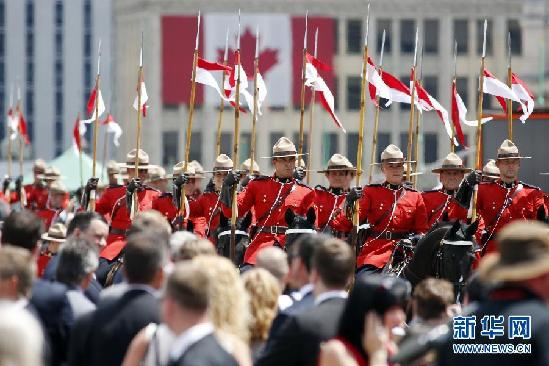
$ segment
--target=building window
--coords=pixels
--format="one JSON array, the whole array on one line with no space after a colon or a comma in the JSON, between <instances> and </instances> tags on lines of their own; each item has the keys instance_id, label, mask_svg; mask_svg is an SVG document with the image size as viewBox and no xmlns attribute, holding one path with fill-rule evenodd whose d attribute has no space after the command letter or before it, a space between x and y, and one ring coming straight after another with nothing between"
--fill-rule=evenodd
<instances>
[{"instance_id":1,"label":"building window","mask_svg":"<svg viewBox=\"0 0 549 366\"><path fill-rule=\"evenodd\" d=\"M376 153L376 162L380 162L381 160L381 154L390 143L391 137L390 133L380 133L378 132L377 142Z\"/></svg>"},{"instance_id":2,"label":"building window","mask_svg":"<svg viewBox=\"0 0 549 366\"><path fill-rule=\"evenodd\" d=\"M240 134L239 139L239 162L241 163L245 160L251 157L251 133L249 132L244 132ZM256 144L256 152L254 160L257 160L257 141Z\"/></svg>"},{"instance_id":3,"label":"building window","mask_svg":"<svg viewBox=\"0 0 549 366\"><path fill-rule=\"evenodd\" d=\"M469 36L468 19L455 19L454 22L454 39L457 43L457 54L464 54L468 53L468 42Z\"/></svg>"},{"instance_id":4,"label":"building window","mask_svg":"<svg viewBox=\"0 0 549 366\"><path fill-rule=\"evenodd\" d=\"M32 0L27 0L26 7L26 18L25 16L26 23L25 23L27 27L34 27L34 1Z\"/></svg>"},{"instance_id":5,"label":"building window","mask_svg":"<svg viewBox=\"0 0 549 366\"><path fill-rule=\"evenodd\" d=\"M424 35L424 52L427 54L437 54L439 50L439 19L428 19L424 21L424 27L423 31Z\"/></svg>"},{"instance_id":6,"label":"building window","mask_svg":"<svg viewBox=\"0 0 549 366\"><path fill-rule=\"evenodd\" d=\"M477 19L477 54L480 55L482 54L483 43L484 25L484 19ZM486 48L486 55L492 55L493 44L492 40L492 36L493 20L487 20Z\"/></svg>"},{"instance_id":7,"label":"building window","mask_svg":"<svg viewBox=\"0 0 549 366\"><path fill-rule=\"evenodd\" d=\"M1 0L0 3L0 27L4 27L5 23L5 4L4 0Z\"/></svg>"},{"instance_id":8,"label":"building window","mask_svg":"<svg viewBox=\"0 0 549 366\"><path fill-rule=\"evenodd\" d=\"M377 31L376 30L377 51L379 56L382 46L382 37L384 29L386 33L384 49L384 53L390 54L392 50L392 23L391 19L378 19L376 27Z\"/></svg>"},{"instance_id":9,"label":"building window","mask_svg":"<svg viewBox=\"0 0 549 366\"><path fill-rule=\"evenodd\" d=\"M333 33L334 41L334 54L336 54L336 56L339 52L339 19L335 18L333 20L333 29L334 35Z\"/></svg>"},{"instance_id":10,"label":"building window","mask_svg":"<svg viewBox=\"0 0 549 366\"><path fill-rule=\"evenodd\" d=\"M221 134L220 153L230 156L232 155L233 148L232 143L232 139L233 133L231 132L222 132Z\"/></svg>"},{"instance_id":11,"label":"building window","mask_svg":"<svg viewBox=\"0 0 549 366\"><path fill-rule=\"evenodd\" d=\"M336 76L334 76L333 81L333 86L334 106L335 111L338 111L339 109L339 78Z\"/></svg>"},{"instance_id":12,"label":"building window","mask_svg":"<svg viewBox=\"0 0 549 366\"><path fill-rule=\"evenodd\" d=\"M467 109L471 109L469 107L470 105L468 89L468 81L467 77L457 77L456 80L456 89L462 100Z\"/></svg>"},{"instance_id":13,"label":"building window","mask_svg":"<svg viewBox=\"0 0 549 366\"><path fill-rule=\"evenodd\" d=\"M305 132L304 133L303 139L304 137L303 146L303 153L307 153L308 151L308 134L309 133ZM295 131L293 135L293 141L297 149L299 150L299 131Z\"/></svg>"},{"instance_id":14,"label":"building window","mask_svg":"<svg viewBox=\"0 0 549 366\"><path fill-rule=\"evenodd\" d=\"M55 5L55 26L58 27L62 27L63 25L63 2L58 0Z\"/></svg>"},{"instance_id":15,"label":"building window","mask_svg":"<svg viewBox=\"0 0 549 366\"><path fill-rule=\"evenodd\" d=\"M411 82L410 78L410 74L406 75L404 75L400 76L400 79L403 84L409 87ZM409 111L410 109L410 104L408 103L398 103L400 106L400 110L403 111Z\"/></svg>"},{"instance_id":16,"label":"building window","mask_svg":"<svg viewBox=\"0 0 549 366\"><path fill-rule=\"evenodd\" d=\"M405 19L400 21L400 47L401 53L413 53L415 48L415 41L416 27L415 20L409 19Z\"/></svg>"},{"instance_id":17,"label":"building window","mask_svg":"<svg viewBox=\"0 0 549 366\"><path fill-rule=\"evenodd\" d=\"M522 55L522 32L519 21L515 19L511 19L507 21L507 25L508 31L510 35L511 41L511 51L512 55Z\"/></svg>"},{"instance_id":18,"label":"building window","mask_svg":"<svg viewBox=\"0 0 549 366\"><path fill-rule=\"evenodd\" d=\"M192 136L192 141L189 153L189 161L196 160L200 162L201 160L202 162L202 132L198 131L193 131ZM177 159L177 154L175 156Z\"/></svg>"},{"instance_id":19,"label":"building window","mask_svg":"<svg viewBox=\"0 0 549 366\"><path fill-rule=\"evenodd\" d=\"M277 142L280 138L284 136L284 133L282 132L271 132L270 135L270 139L269 154L272 150L271 149Z\"/></svg>"},{"instance_id":20,"label":"building window","mask_svg":"<svg viewBox=\"0 0 549 366\"><path fill-rule=\"evenodd\" d=\"M26 45L26 55L29 57L33 57L34 53L34 37L33 30L34 29L31 28L27 29L26 40L25 47Z\"/></svg>"},{"instance_id":21,"label":"building window","mask_svg":"<svg viewBox=\"0 0 549 366\"><path fill-rule=\"evenodd\" d=\"M356 166L356 159L358 147L358 133L354 132L349 133L349 132L346 134L347 138L347 154L346 154L350 162L355 166Z\"/></svg>"},{"instance_id":22,"label":"building window","mask_svg":"<svg viewBox=\"0 0 549 366\"><path fill-rule=\"evenodd\" d=\"M178 131L177 130L173 131L163 131L162 145L163 143L162 150L163 151L162 160L163 166L171 166L175 165L178 161L178 148L179 144L178 137Z\"/></svg>"},{"instance_id":23,"label":"building window","mask_svg":"<svg viewBox=\"0 0 549 366\"><path fill-rule=\"evenodd\" d=\"M322 143L321 147L322 151L321 153L322 159L322 164L326 164L327 162L333 154L338 153L339 149L338 142L338 134L331 132L324 132L322 138Z\"/></svg>"},{"instance_id":24,"label":"building window","mask_svg":"<svg viewBox=\"0 0 549 366\"><path fill-rule=\"evenodd\" d=\"M424 88L433 98L437 99L438 97L438 77L434 76L425 76L423 79L422 84Z\"/></svg>"},{"instance_id":25,"label":"building window","mask_svg":"<svg viewBox=\"0 0 549 366\"><path fill-rule=\"evenodd\" d=\"M488 110L492 109L492 98L496 98L486 93L483 96L483 101L482 106L483 104L483 110ZM477 78L477 84L476 82L477 90L481 90L479 88L479 81ZM478 105L478 99L475 103L475 105Z\"/></svg>"},{"instance_id":26,"label":"building window","mask_svg":"<svg viewBox=\"0 0 549 366\"><path fill-rule=\"evenodd\" d=\"M347 78L347 110L360 110L360 104L361 82L361 78L353 76Z\"/></svg>"},{"instance_id":27,"label":"building window","mask_svg":"<svg viewBox=\"0 0 549 366\"><path fill-rule=\"evenodd\" d=\"M356 53L360 53L362 50L362 19L351 19L347 21L347 53L353 54Z\"/></svg>"},{"instance_id":28,"label":"building window","mask_svg":"<svg viewBox=\"0 0 549 366\"><path fill-rule=\"evenodd\" d=\"M430 164L436 162L438 158L438 135L435 133L425 133L423 137L424 143L424 160L425 164Z\"/></svg>"}]
</instances>

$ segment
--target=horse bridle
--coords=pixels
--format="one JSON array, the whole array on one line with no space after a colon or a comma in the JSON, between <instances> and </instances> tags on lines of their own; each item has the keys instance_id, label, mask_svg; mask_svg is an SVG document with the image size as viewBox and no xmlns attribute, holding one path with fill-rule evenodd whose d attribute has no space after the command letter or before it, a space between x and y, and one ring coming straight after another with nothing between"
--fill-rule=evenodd
<instances>
[{"instance_id":1,"label":"horse bridle","mask_svg":"<svg viewBox=\"0 0 549 366\"><path fill-rule=\"evenodd\" d=\"M294 228L292 229L288 229L285 231L285 235L294 234L315 234L318 232L311 228Z\"/></svg>"},{"instance_id":2,"label":"horse bridle","mask_svg":"<svg viewBox=\"0 0 549 366\"><path fill-rule=\"evenodd\" d=\"M220 232L217 236L218 239L222 237L222 236L231 235L231 230L227 230ZM248 237L249 237L249 234L245 231L239 230L235 230L235 235L242 235Z\"/></svg>"}]
</instances>

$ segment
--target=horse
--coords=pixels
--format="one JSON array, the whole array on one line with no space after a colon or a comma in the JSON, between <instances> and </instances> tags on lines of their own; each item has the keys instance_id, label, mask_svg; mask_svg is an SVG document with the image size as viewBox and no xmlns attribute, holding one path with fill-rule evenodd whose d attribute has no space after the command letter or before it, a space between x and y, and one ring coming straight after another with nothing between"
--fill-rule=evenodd
<instances>
[{"instance_id":1,"label":"horse","mask_svg":"<svg viewBox=\"0 0 549 366\"><path fill-rule=\"evenodd\" d=\"M410 240L405 239L398 243L383 271L386 274L399 276L407 279L414 286L426 277L433 277L445 279L453 283L458 291L471 273L471 265L475 258L474 253L478 250L478 246L474 240L474 235L478 226L478 222L468 225L462 224L458 221L449 222L446 216L442 221L434 225L427 234L420 239L415 246Z\"/></svg>"},{"instance_id":2,"label":"horse","mask_svg":"<svg viewBox=\"0 0 549 366\"><path fill-rule=\"evenodd\" d=\"M285 221L288 228L285 234L285 248L287 252L288 252L295 241L301 236L305 234L314 234L318 232L315 229L316 214L314 208L310 207L304 216L296 215L289 207L285 213Z\"/></svg>"},{"instance_id":3,"label":"horse","mask_svg":"<svg viewBox=\"0 0 549 366\"><path fill-rule=\"evenodd\" d=\"M413 249L413 256L405 264L401 272L400 276L410 281L413 287L428 276L447 280L454 285L455 291L458 297L464 285L471 273L471 268L475 257L475 253L479 248L473 237L478 227L478 220L469 225L463 224L458 221L442 221L433 226L429 232L419 240Z\"/></svg>"},{"instance_id":4,"label":"horse","mask_svg":"<svg viewBox=\"0 0 549 366\"><path fill-rule=\"evenodd\" d=\"M242 264L245 252L250 243L250 236L248 233L248 228L250 227L252 220L252 213L248 212L243 218L237 219L235 234L235 254L234 263L238 265ZM213 235L216 239L218 254L219 254L230 259L230 251L231 229L230 220L221 213L220 214L220 222L218 227L214 230Z\"/></svg>"}]
</instances>

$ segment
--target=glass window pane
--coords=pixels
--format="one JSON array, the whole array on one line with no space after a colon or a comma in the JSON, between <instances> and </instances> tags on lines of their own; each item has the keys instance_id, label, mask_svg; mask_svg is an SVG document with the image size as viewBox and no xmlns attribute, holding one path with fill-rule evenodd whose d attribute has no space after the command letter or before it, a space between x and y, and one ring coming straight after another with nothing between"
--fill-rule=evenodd
<instances>
[{"instance_id":1,"label":"glass window pane","mask_svg":"<svg viewBox=\"0 0 549 366\"><path fill-rule=\"evenodd\" d=\"M466 107L471 110L470 103L468 91L468 81L467 77L457 77L456 80L456 87L457 91Z\"/></svg>"},{"instance_id":2,"label":"glass window pane","mask_svg":"<svg viewBox=\"0 0 549 366\"><path fill-rule=\"evenodd\" d=\"M349 132L346 134L347 138L347 156L350 162L355 166L356 166L356 158L358 146L358 133L354 132L349 133Z\"/></svg>"},{"instance_id":3,"label":"glass window pane","mask_svg":"<svg viewBox=\"0 0 549 366\"><path fill-rule=\"evenodd\" d=\"M439 19L428 19L424 21L424 52L427 54L434 54L438 53L439 47Z\"/></svg>"},{"instance_id":4,"label":"glass window pane","mask_svg":"<svg viewBox=\"0 0 549 366\"><path fill-rule=\"evenodd\" d=\"M424 160L425 164L430 164L436 162L438 157L438 135L435 133L425 133L423 137L424 143Z\"/></svg>"},{"instance_id":5,"label":"glass window pane","mask_svg":"<svg viewBox=\"0 0 549 366\"><path fill-rule=\"evenodd\" d=\"M222 132L221 135L220 153L230 156L232 155L233 146L232 145L232 139L233 133L231 132Z\"/></svg>"},{"instance_id":6,"label":"glass window pane","mask_svg":"<svg viewBox=\"0 0 549 366\"><path fill-rule=\"evenodd\" d=\"M520 24L518 20L514 19L510 19L507 23L508 31L510 35L511 41L511 51L513 55L522 55L522 32Z\"/></svg>"},{"instance_id":7,"label":"glass window pane","mask_svg":"<svg viewBox=\"0 0 549 366\"><path fill-rule=\"evenodd\" d=\"M164 131L162 140L163 146L162 145L163 150L162 161L163 166L167 166L169 167L175 165L178 161L178 148L179 144L178 137L178 131L177 130L173 131Z\"/></svg>"},{"instance_id":8,"label":"glass window pane","mask_svg":"<svg viewBox=\"0 0 549 366\"><path fill-rule=\"evenodd\" d=\"M304 137L303 135L304 140L303 145L303 153L307 153L308 151L308 133L306 132L304 132ZM295 145L296 149L299 149L299 131L295 131L293 135L293 139L292 141ZM305 156L304 159L306 158Z\"/></svg>"},{"instance_id":9,"label":"glass window pane","mask_svg":"<svg viewBox=\"0 0 549 366\"><path fill-rule=\"evenodd\" d=\"M347 21L347 53L360 53L362 50L362 19L351 19Z\"/></svg>"},{"instance_id":10,"label":"glass window pane","mask_svg":"<svg viewBox=\"0 0 549 366\"><path fill-rule=\"evenodd\" d=\"M244 132L240 134L239 141L239 163L241 163L245 160L249 158L250 158L251 144L251 133L249 132ZM257 159L257 152L256 155L255 159ZM256 146L256 151L257 149L257 144Z\"/></svg>"},{"instance_id":11,"label":"glass window pane","mask_svg":"<svg viewBox=\"0 0 549 366\"><path fill-rule=\"evenodd\" d=\"M390 133L378 133L377 145L376 150L376 162L380 162L381 158L381 154L383 151L390 143L391 136Z\"/></svg>"},{"instance_id":12,"label":"glass window pane","mask_svg":"<svg viewBox=\"0 0 549 366\"><path fill-rule=\"evenodd\" d=\"M406 132L401 132L400 135L399 140L399 144L401 145L397 146L400 148L404 155L405 159L407 158L408 137L408 133Z\"/></svg>"},{"instance_id":13,"label":"glass window pane","mask_svg":"<svg viewBox=\"0 0 549 366\"><path fill-rule=\"evenodd\" d=\"M400 76L400 79L402 83L407 86L410 86L411 81L410 78L411 77L409 73L408 75L404 75ZM409 111L410 109L410 104L408 103L396 103L399 104L401 112L402 111Z\"/></svg>"},{"instance_id":14,"label":"glass window pane","mask_svg":"<svg viewBox=\"0 0 549 366\"><path fill-rule=\"evenodd\" d=\"M361 81L360 77L347 77L347 110L360 110L360 99L361 85Z\"/></svg>"},{"instance_id":15,"label":"glass window pane","mask_svg":"<svg viewBox=\"0 0 549 366\"><path fill-rule=\"evenodd\" d=\"M415 46L415 41L416 27L415 20L409 19L405 19L400 21L400 36L401 40L400 45L401 53L413 53Z\"/></svg>"},{"instance_id":16,"label":"glass window pane","mask_svg":"<svg viewBox=\"0 0 549 366\"><path fill-rule=\"evenodd\" d=\"M329 132L325 132L322 137L322 144L321 148L322 150L322 164L327 164L327 163L331 156L339 151L338 141L338 137L337 133Z\"/></svg>"},{"instance_id":17,"label":"glass window pane","mask_svg":"<svg viewBox=\"0 0 549 366\"><path fill-rule=\"evenodd\" d=\"M436 99L438 99L438 77L434 76L424 76L422 83L424 88L430 95Z\"/></svg>"}]
</instances>

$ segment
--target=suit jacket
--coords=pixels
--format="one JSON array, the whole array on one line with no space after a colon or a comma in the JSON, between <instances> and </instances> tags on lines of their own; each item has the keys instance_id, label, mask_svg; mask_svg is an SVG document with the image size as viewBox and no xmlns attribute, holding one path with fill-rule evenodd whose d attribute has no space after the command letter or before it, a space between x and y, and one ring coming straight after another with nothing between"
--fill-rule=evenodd
<instances>
[{"instance_id":1,"label":"suit jacket","mask_svg":"<svg viewBox=\"0 0 549 366\"><path fill-rule=\"evenodd\" d=\"M121 297L108 299L99 303L96 310L84 316L76 322L70 346L69 357L70 365L119 366L122 362L127 349L136 334L149 323L159 323L160 319L159 312L159 306L157 298L145 289L130 287Z\"/></svg>"},{"instance_id":2,"label":"suit jacket","mask_svg":"<svg viewBox=\"0 0 549 366\"><path fill-rule=\"evenodd\" d=\"M49 346L51 365L59 365L63 363L66 357L67 346L70 330L74 322L74 318L70 304L66 295L68 289L65 285L42 280L37 280L33 283L32 294L30 303L35 310L39 317Z\"/></svg>"},{"instance_id":3,"label":"suit jacket","mask_svg":"<svg viewBox=\"0 0 549 366\"><path fill-rule=\"evenodd\" d=\"M56 275L57 269L59 262L59 255L55 254L50 260L47 265L42 276L42 279L52 281L56 281ZM102 287L100 283L94 278L84 292L85 296L92 302L96 305L99 300L100 294Z\"/></svg>"},{"instance_id":4,"label":"suit jacket","mask_svg":"<svg viewBox=\"0 0 549 366\"><path fill-rule=\"evenodd\" d=\"M300 300L295 302L290 306L282 311L279 311L273 321L270 329L269 334L268 340L265 346L265 349L268 349L271 345L269 341L272 341L278 334L282 326L289 317L296 315L313 307L314 305L314 295L312 289Z\"/></svg>"},{"instance_id":5,"label":"suit jacket","mask_svg":"<svg viewBox=\"0 0 549 366\"><path fill-rule=\"evenodd\" d=\"M214 334L210 334L189 347L177 361L172 361L168 362L168 366L236 366L238 365L235 359L221 347Z\"/></svg>"},{"instance_id":6,"label":"suit jacket","mask_svg":"<svg viewBox=\"0 0 549 366\"><path fill-rule=\"evenodd\" d=\"M309 310L298 314L294 316L290 316L282 326L277 336L273 338L270 346L261 356L255 365L258 366L281 365L288 366L300 365L307 366L316 366L321 342L330 339L336 335L340 317L345 305L346 300L341 298L330 298Z\"/></svg>"}]
</instances>

